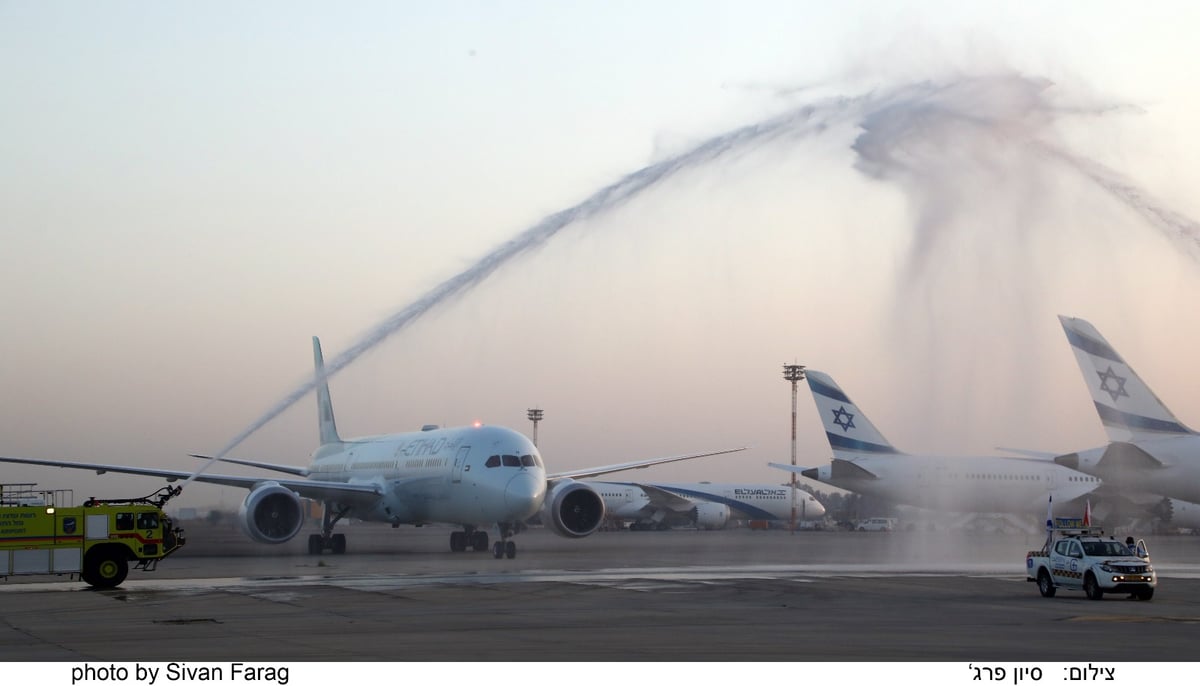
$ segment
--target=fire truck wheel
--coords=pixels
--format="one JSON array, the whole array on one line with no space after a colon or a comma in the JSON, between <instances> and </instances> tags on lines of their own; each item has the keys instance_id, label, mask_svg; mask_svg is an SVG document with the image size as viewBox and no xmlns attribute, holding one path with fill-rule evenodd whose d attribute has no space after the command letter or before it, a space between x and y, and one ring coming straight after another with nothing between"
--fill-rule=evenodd
<instances>
[{"instance_id":1,"label":"fire truck wheel","mask_svg":"<svg viewBox=\"0 0 1200 686\"><path fill-rule=\"evenodd\" d=\"M117 551L100 549L95 549L89 553L85 561L83 576L84 580L91 585L98 588L111 588L120 585L126 577L128 572L128 566L126 560Z\"/></svg>"}]
</instances>

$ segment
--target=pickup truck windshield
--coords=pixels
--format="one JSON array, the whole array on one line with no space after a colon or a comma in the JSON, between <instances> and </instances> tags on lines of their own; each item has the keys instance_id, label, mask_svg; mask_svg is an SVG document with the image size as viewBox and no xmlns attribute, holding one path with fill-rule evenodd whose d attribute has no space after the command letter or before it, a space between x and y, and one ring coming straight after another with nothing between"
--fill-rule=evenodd
<instances>
[{"instance_id":1,"label":"pickup truck windshield","mask_svg":"<svg viewBox=\"0 0 1200 686\"><path fill-rule=\"evenodd\" d=\"M1115 541L1103 541L1083 542L1082 544L1086 555L1091 556L1132 556L1133 554L1122 542Z\"/></svg>"}]
</instances>

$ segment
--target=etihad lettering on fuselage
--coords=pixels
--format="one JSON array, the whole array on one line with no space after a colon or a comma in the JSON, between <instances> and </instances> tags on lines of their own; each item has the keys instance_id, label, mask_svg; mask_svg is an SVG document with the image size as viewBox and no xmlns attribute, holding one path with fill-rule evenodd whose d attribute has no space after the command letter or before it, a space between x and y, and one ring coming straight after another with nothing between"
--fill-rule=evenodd
<instances>
[{"instance_id":1,"label":"etihad lettering on fuselage","mask_svg":"<svg viewBox=\"0 0 1200 686\"><path fill-rule=\"evenodd\" d=\"M753 489L743 488L734 488L734 495L741 497L757 496L762 497L778 497L787 496L788 490L783 488L777 489L757 488Z\"/></svg>"},{"instance_id":2,"label":"etihad lettering on fuselage","mask_svg":"<svg viewBox=\"0 0 1200 686\"><path fill-rule=\"evenodd\" d=\"M395 456L418 457L436 454L445 449L454 450L462 442L462 438L456 438L452 440L443 437L435 439L416 439L398 444L395 452Z\"/></svg>"}]
</instances>

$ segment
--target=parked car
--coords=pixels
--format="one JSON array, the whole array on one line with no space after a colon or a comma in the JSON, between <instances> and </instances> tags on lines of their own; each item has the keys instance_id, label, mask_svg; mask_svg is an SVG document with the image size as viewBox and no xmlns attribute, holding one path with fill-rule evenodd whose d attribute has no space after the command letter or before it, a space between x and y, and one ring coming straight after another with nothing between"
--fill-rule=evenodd
<instances>
[{"instance_id":1,"label":"parked car","mask_svg":"<svg viewBox=\"0 0 1200 686\"><path fill-rule=\"evenodd\" d=\"M895 518L877 517L858 521L857 528L858 531L885 531L890 532L895 530L897 522Z\"/></svg>"}]
</instances>

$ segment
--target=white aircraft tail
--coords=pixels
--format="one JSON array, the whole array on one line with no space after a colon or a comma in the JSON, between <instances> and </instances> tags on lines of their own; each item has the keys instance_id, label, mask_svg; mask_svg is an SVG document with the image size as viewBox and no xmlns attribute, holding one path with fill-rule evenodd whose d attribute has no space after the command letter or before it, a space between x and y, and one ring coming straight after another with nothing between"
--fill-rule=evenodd
<instances>
[{"instance_id":1,"label":"white aircraft tail","mask_svg":"<svg viewBox=\"0 0 1200 686\"><path fill-rule=\"evenodd\" d=\"M1110 441L1134 441L1183 434L1194 434L1192 430L1183 425L1092 325L1083 319L1060 316L1060 319Z\"/></svg>"},{"instance_id":2,"label":"white aircraft tail","mask_svg":"<svg viewBox=\"0 0 1200 686\"><path fill-rule=\"evenodd\" d=\"M321 445L342 442L337 431L324 365L321 346L318 337L314 336L312 340L313 344L314 364L318 406L319 436Z\"/></svg>"},{"instance_id":3,"label":"white aircraft tail","mask_svg":"<svg viewBox=\"0 0 1200 686\"><path fill-rule=\"evenodd\" d=\"M805 373L830 444L836 456L847 459L863 455L900 454L883 435L827 374L809 369Z\"/></svg>"}]
</instances>

